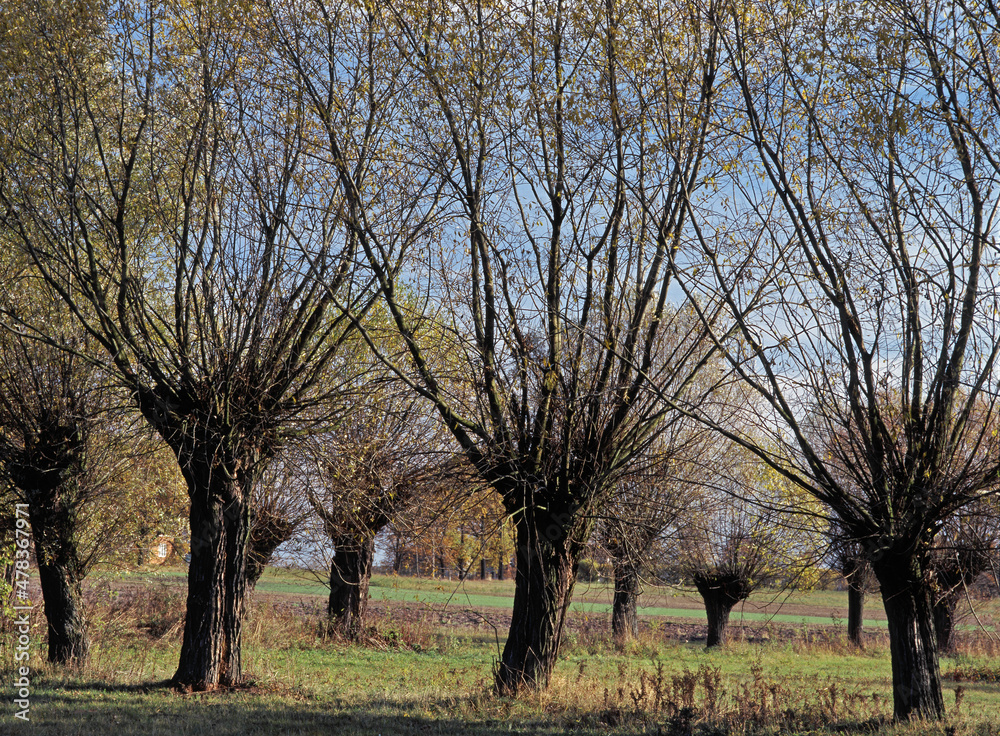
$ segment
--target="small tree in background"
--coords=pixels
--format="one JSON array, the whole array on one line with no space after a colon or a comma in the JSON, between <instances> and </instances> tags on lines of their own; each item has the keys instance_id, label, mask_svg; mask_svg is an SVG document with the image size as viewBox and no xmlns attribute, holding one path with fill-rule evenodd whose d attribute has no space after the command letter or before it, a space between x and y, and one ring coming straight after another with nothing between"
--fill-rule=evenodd
<instances>
[{"instance_id":1,"label":"small tree in background","mask_svg":"<svg viewBox=\"0 0 1000 736\"><path fill-rule=\"evenodd\" d=\"M848 616L847 627L849 641L859 648L864 645L863 620L865 599L873 579L872 572L865 545L840 533L834 533L832 552L837 569L844 577L848 595ZM836 528L835 522L831 527Z\"/></svg>"},{"instance_id":2,"label":"small tree in background","mask_svg":"<svg viewBox=\"0 0 1000 736\"><path fill-rule=\"evenodd\" d=\"M931 567L934 577L933 611L938 650L944 654L952 654L955 650L955 624L956 610L960 601L970 596L969 591L979 576L992 570L995 563L1000 542L995 503L981 502L964 509L958 514L947 521L938 536L931 557Z\"/></svg>"},{"instance_id":3,"label":"small tree in background","mask_svg":"<svg viewBox=\"0 0 1000 736\"><path fill-rule=\"evenodd\" d=\"M800 583L818 559L824 523L805 500L782 478L734 447L723 449L717 464L709 464L703 469L717 475L711 483L704 481L687 507L683 524L678 526L674 541L679 567L685 578L693 583L704 601L708 624L707 647L725 645L730 613L735 606L748 598L759 587L779 581L786 585Z\"/></svg>"},{"instance_id":4,"label":"small tree in background","mask_svg":"<svg viewBox=\"0 0 1000 736\"><path fill-rule=\"evenodd\" d=\"M612 501L599 522L597 541L611 559L614 581L614 592L612 604L612 634L615 645L621 648L638 634L637 604L650 553L668 530L674 527L680 518L689 519L699 493L698 484L706 470L699 459L715 452L719 441L703 427L688 420L678 420L660 436L648 453L645 463L628 473L619 483Z\"/></svg>"},{"instance_id":5,"label":"small tree in background","mask_svg":"<svg viewBox=\"0 0 1000 736\"><path fill-rule=\"evenodd\" d=\"M692 520L681 537L681 568L698 591L704 602L708 624L707 647L725 645L727 638L730 613L737 604L747 599L755 589L767 583L775 565L775 540L772 535L774 521L756 513L757 508L726 498L702 497L688 509Z\"/></svg>"},{"instance_id":6,"label":"small tree in background","mask_svg":"<svg viewBox=\"0 0 1000 736\"><path fill-rule=\"evenodd\" d=\"M429 488L448 478L449 455L440 446L440 426L435 417L422 413L412 397L398 395L398 386L369 384L369 392L359 402L335 433L314 437L308 448L301 448L300 455L306 497L313 510L319 517L332 549L329 570L328 622L348 638L356 638L364 626L377 536L409 506L426 498Z\"/></svg>"},{"instance_id":7,"label":"small tree in background","mask_svg":"<svg viewBox=\"0 0 1000 736\"><path fill-rule=\"evenodd\" d=\"M269 463L254 487L247 555L247 579L250 590L254 588L279 547L292 539L302 530L312 509L299 492L300 477L294 458L296 451L294 447L285 449Z\"/></svg>"}]
</instances>

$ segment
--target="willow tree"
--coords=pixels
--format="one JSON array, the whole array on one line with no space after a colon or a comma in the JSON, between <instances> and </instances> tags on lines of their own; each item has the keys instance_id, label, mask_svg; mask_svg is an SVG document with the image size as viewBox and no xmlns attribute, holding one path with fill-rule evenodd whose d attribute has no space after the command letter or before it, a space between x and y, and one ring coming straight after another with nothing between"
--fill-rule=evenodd
<instances>
[{"instance_id":1,"label":"willow tree","mask_svg":"<svg viewBox=\"0 0 1000 736\"><path fill-rule=\"evenodd\" d=\"M680 569L695 587L704 602L707 624L706 647L724 646L728 640L730 615L733 609L760 587L771 583L780 559L777 549L779 536L775 532L775 520L757 512L759 508L723 494L704 494L688 508L696 522L685 526L678 540L680 551L678 555Z\"/></svg>"},{"instance_id":2,"label":"willow tree","mask_svg":"<svg viewBox=\"0 0 1000 736\"><path fill-rule=\"evenodd\" d=\"M168 516L165 502L177 488L170 477L157 473L157 450L164 449L154 441L112 376L93 361L94 342L70 317L64 305L28 267L24 254L9 249L0 256L0 266L6 277L0 303L0 482L8 492L4 500L13 514L14 502L27 506L48 633L48 661L59 664L85 665L90 649L82 583L94 565L112 559L146 541L137 528L137 517ZM34 331L44 326L44 336Z\"/></svg>"},{"instance_id":3,"label":"willow tree","mask_svg":"<svg viewBox=\"0 0 1000 736\"><path fill-rule=\"evenodd\" d=\"M731 144L716 150L731 174L718 185L729 194L729 209L699 210L702 260L685 271L688 287L723 302L739 326L740 342L725 346L729 360L765 403L757 424L769 447L729 427L719 427L826 504L849 536L863 545L879 583L888 621L896 719L940 718L944 711L934 626L930 560L938 529L958 508L999 490L1000 448L991 427L999 410L1000 300L996 269L997 148L988 132L997 128L996 70L995 18L984 5L899 0L875 5L804 3L731 4L718 22L733 94L718 103L732 123ZM740 315L748 286L766 284L769 295L751 320ZM739 272L730 265L736 259L753 265Z\"/></svg>"},{"instance_id":4,"label":"willow tree","mask_svg":"<svg viewBox=\"0 0 1000 736\"><path fill-rule=\"evenodd\" d=\"M699 496L699 486L706 476L714 474L716 470L703 464L703 458L714 458L718 450L717 437L700 425L678 414L630 471L622 475L611 500L602 513L597 529L597 541L611 559L614 584L611 613L612 637L616 647L621 648L638 635L638 600L654 551L679 526L699 522L699 515L695 509Z\"/></svg>"},{"instance_id":5,"label":"willow tree","mask_svg":"<svg viewBox=\"0 0 1000 736\"><path fill-rule=\"evenodd\" d=\"M241 637L252 490L266 460L276 452L286 434L329 417L327 400L336 394L336 353L347 324L332 307L335 300L355 305L352 258L355 239L343 237L334 219L340 200L303 160L308 137L299 96L274 84L266 42L248 3L119 3L106 6L42 4L22 9L19 66L4 101L9 111L22 105L31 115L3 115L4 158L0 167L1 222L103 352L103 366L125 385L137 408L175 453L190 496L191 553L185 626L175 684L200 690L235 684L241 680Z\"/></svg>"},{"instance_id":6,"label":"willow tree","mask_svg":"<svg viewBox=\"0 0 1000 736\"><path fill-rule=\"evenodd\" d=\"M998 538L996 503L981 502L968 506L947 521L937 538L930 565L934 579L933 608L937 646L942 654L955 654L956 613L959 603L964 599L969 599L969 593L981 575L995 572Z\"/></svg>"},{"instance_id":7,"label":"willow tree","mask_svg":"<svg viewBox=\"0 0 1000 736\"><path fill-rule=\"evenodd\" d=\"M408 507L421 502L421 491L441 475L447 456L435 440L440 431L408 394L400 395L399 386L370 386L369 395L356 403L345 426L330 436L317 439L306 484L308 501L322 523L329 544L333 547L329 570L328 622L332 628L353 639L363 631L366 618L369 586L375 555L375 538Z\"/></svg>"},{"instance_id":8,"label":"willow tree","mask_svg":"<svg viewBox=\"0 0 1000 736\"><path fill-rule=\"evenodd\" d=\"M689 493L683 523L679 524L665 544L666 554L682 577L694 585L704 602L707 624L706 647L724 646L728 638L729 618L734 608L762 586L808 586L823 542L823 521L817 517L812 503L783 478L744 450L716 437L716 443L696 462L704 472Z\"/></svg>"},{"instance_id":9,"label":"willow tree","mask_svg":"<svg viewBox=\"0 0 1000 736\"><path fill-rule=\"evenodd\" d=\"M10 331L14 326L7 324L0 326L0 481L15 489L10 502L27 504L48 631L48 660L53 663L83 665L88 661L90 646L83 604L82 582L97 555L84 538L85 520L102 491L95 466L99 466L98 424L108 416L113 393L86 359Z\"/></svg>"},{"instance_id":10,"label":"willow tree","mask_svg":"<svg viewBox=\"0 0 1000 736\"><path fill-rule=\"evenodd\" d=\"M666 317L672 255L684 225L685 197L704 182L701 168L715 79L715 41L708 22L686 4L587 4L571 0L518 4L485 0L369 5L315 1L311 18L281 16L279 1L271 4L285 34L284 53L328 138L327 162L337 171L348 203L344 215L375 273L406 355L382 355L412 389L434 406L481 479L499 493L516 530L516 573L512 623L496 672L496 689L505 695L546 685L554 665L580 559L597 516L623 473L661 429L665 410L653 400L652 383L679 392L700 364L701 355L659 349L674 326ZM381 137L370 137L371 126L339 127L335 111L359 109L358 120L380 125ZM385 201L399 201L409 208L404 228L386 218ZM390 159L396 179L376 177Z\"/></svg>"},{"instance_id":11,"label":"willow tree","mask_svg":"<svg viewBox=\"0 0 1000 736\"><path fill-rule=\"evenodd\" d=\"M858 647L864 646L864 630L863 626L865 601L871 583L872 573L864 546L849 534L843 535L834 530L832 540L832 551L835 569L842 574L847 588L848 600L847 633L852 644ZM835 523L831 528L836 531Z\"/></svg>"}]
</instances>

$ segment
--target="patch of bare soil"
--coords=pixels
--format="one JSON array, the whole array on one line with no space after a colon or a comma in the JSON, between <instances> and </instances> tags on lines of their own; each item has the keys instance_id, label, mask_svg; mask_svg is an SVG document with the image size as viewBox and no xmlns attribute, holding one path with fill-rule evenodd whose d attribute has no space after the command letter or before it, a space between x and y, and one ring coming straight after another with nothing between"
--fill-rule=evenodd
<instances>
[{"instance_id":1,"label":"patch of bare soil","mask_svg":"<svg viewBox=\"0 0 1000 736\"><path fill-rule=\"evenodd\" d=\"M744 602L731 615L731 637L751 641L776 641L793 642L803 640L841 642L846 636L846 607L789 601L784 595ZM505 638L511 622L510 609L498 607L464 608L453 603L447 606L408 601L371 600L369 604L370 620L381 628L401 627L456 628L502 642ZM86 590L92 604L96 599L114 607L140 604L146 597L160 598L169 590L171 604L183 606L183 595L176 589L183 585L182 581L160 581L150 584L119 581L102 581ZM707 627L700 616L688 617L653 616L640 614L640 624L643 635L682 642L703 642L707 636ZM253 594L252 606L271 606L277 613L304 618L321 619L325 613L326 599L321 596L257 591ZM566 622L567 632L582 641L610 638L610 614L573 611ZM643 604L651 606L703 612L703 603L696 594L679 593L647 597ZM746 621L740 613L814 617L826 622L810 622L808 626L770 621ZM582 587L575 599L591 602L607 603L607 593ZM865 618L885 618L877 597L871 596L866 607ZM872 642L886 640L886 630L870 628L865 634Z\"/></svg>"},{"instance_id":2,"label":"patch of bare soil","mask_svg":"<svg viewBox=\"0 0 1000 736\"><path fill-rule=\"evenodd\" d=\"M433 606L416 602L398 601L370 601L369 606L370 620L382 627L431 627L456 628L494 640L502 645L511 624L511 613L505 609L493 608L479 609ZM735 612L730 627L730 638L754 642L779 641L785 642L808 641L813 643L842 642L846 634L845 626L830 624L811 625L806 629L796 625L740 621ZM641 638L654 637L669 641L700 643L707 640L707 625L696 620L665 617L646 617L639 620ZM581 641L608 641L611 636L610 615L571 612L566 623L566 632ZM260 600L266 600L277 609L294 615L321 616L325 610L323 601L315 599L300 599L280 594L259 594ZM886 636L883 631L865 633L871 641L880 641Z\"/></svg>"}]
</instances>

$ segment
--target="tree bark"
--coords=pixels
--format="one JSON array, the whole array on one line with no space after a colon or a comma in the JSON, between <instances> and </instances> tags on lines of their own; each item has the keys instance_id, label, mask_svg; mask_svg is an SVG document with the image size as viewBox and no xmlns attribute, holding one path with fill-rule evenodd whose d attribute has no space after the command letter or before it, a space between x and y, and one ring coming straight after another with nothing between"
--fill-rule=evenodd
<instances>
[{"instance_id":1,"label":"tree bark","mask_svg":"<svg viewBox=\"0 0 1000 736\"><path fill-rule=\"evenodd\" d=\"M862 647L864 642L863 621L864 607L866 592L864 588L855 585L849 581L848 584L848 621L847 625L848 637L852 644L858 647Z\"/></svg>"},{"instance_id":2,"label":"tree bark","mask_svg":"<svg viewBox=\"0 0 1000 736\"><path fill-rule=\"evenodd\" d=\"M56 424L37 436L35 444L10 466L12 479L27 501L47 624L48 660L55 664L84 665L89 657L89 639L82 601L82 581L86 573L79 557L78 542L79 527L78 518L82 496L79 484L86 467L86 444L83 426Z\"/></svg>"},{"instance_id":3,"label":"tree bark","mask_svg":"<svg viewBox=\"0 0 1000 736\"><path fill-rule=\"evenodd\" d=\"M933 550L931 557L931 565L936 579L935 594L933 598L933 609L938 651L943 654L953 653L955 645L954 632L954 618L958 603L968 586L973 584L978 576L992 567L992 555L991 546L971 537L964 540L959 540L955 547Z\"/></svg>"},{"instance_id":4,"label":"tree bark","mask_svg":"<svg viewBox=\"0 0 1000 736\"><path fill-rule=\"evenodd\" d=\"M374 537L369 537L359 541L352 536L333 540L335 549L330 572L330 592L328 606L328 619L350 638L356 638L363 628L367 611L368 593L374 555Z\"/></svg>"},{"instance_id":5,"label":"tree bark","mask_svg":"<svg viewBox=\"0 0 1000 736\"><path fill-rule=\"evenodd\" d=\"M866 558L853 554L846 554L842 560L841 572L844 576L847 585L848 599L848 638L857 647L863 647L863 618L865 598L871 572L870 564Z\"/></svg>"},{"instance_id":6,"label":"tree bark","mask_svg":"<svg viewBox=\"0 0 1000 736\"><path fill-rule=\"evenodd\" d=\"M724 646L728 637L728 624L731 611L736 604L748 597L752 589L748 581L737 575L722 573L697 573L694 577L695 585L702 597L705 605L708 627L706 647Z\"/></svg>"},{"instance_id":7,"label":"tree bark","mask_svg":"<svg viewBox=\"0 0 1000 736\"><path fill-rule=\"evenodd\" d=\"M176 686L187 689L207 690L238 685L242 680L242 624L249 584L247 570L250 512L246 490L252 487L252 479L238 476L232 469L219 467L209 448L201 448L201 453L181 458L181 468L188 483L190 500L191 558L189 567L186 617L178 668L173 679Z\"/></svg>"},{"instance_id":8,"label":"tree bark","mask_svg":"<svg viewBox=\"0 0 1000 736\"><path fill-rule=\"evenodd\" d=\"M708 629L706 647L715 647L724 645L728 637L728 624L730 613L736 602L718 591L702 593L705 605L708 625Z\"/></svg>"},{"instance_id":9,"label":"tree bark","mask_svg":"<svg viewBox=\"0 0 1000 736\"><path fill-rule=\"evenodd\" d=\"M614 565L614 591L612 611L612 631L614 644L618 648L622 648L627 642L636 638L638 633L637 602L640 590L640 582L637 566L626 562Z\"/></svg>"},{"instance_id":10,"label":"tree bark","mask_svg":"<svg viewBox=\"0 0 1000 736\"><path fill-rule=\"evenodd\" d=\"M234 686L242 683L242 625L245 613L247 595L250 590L247 568L250 530L250 510L246 495L232 500L226 507L224 514L226 533L226 544L224 582L223 655L220 674L220 686Z\"/></svg>"},{"instance_id":11,"label":"tree bark","mask_svg":"<svg viewBox=\"0 0 1000 736\"><path fill-rule=\"evenodd\" d=\"M955 613L960 596L960 590L952 590L937 599L934 604L933 609L937 646L940 654L951 654L955 652L954 623Z\"/></svg>"},{"instance_id":12,"label":"tree bark","mask_svg":"<svg viewBox=\"0 0 1000 736\"><path fill-rule=\"evenodd\" d=\"M72 550L61 549L54 555L47 551L40 554L38 570L48 631L48 661L57 664L83 665L88 661L90 645L82 602L82 577L74 570L77 566L68 560L76 557L75 544ZM36 550L44 545L39 545L36 538Z\"/></svg>"},{"instance_id":13,"label":"tree bark","mask_svg":"<svg viewBox=\"0 0 1000 736\"><path fill-rule=\"evenodd\" d=\"M938 659L931 590L925 580L925 566L910 553L887 554L877 561L873 561L873 568L880 585L888 623L893 683L894 716L899 722L914 719L939 719L945 714Z\"/></svg>"},{"instance_id":14,"label":"tree bark","mask_svg":"<svg viewBox=\"0 0 1000 736\"><path fill-rule=\"evenodd\" d=\"M558 656L562 632L576 577L577 567L584 546L579 540L585 540L590 530L584 517L571 509L560 513L522 505L515 519L516 541L515 591L510 631L495 672L495 688L501 696L515 696L527 690L545 689Z\"/></svg>"}]
</instances>

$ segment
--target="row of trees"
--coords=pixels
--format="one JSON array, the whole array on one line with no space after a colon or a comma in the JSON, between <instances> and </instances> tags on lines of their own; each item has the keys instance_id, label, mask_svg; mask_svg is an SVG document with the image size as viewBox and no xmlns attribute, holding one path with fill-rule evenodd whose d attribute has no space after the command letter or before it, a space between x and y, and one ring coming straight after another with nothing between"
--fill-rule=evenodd
<instances>
[{"instance_id":1,"label":"row of trees","mask_svg":"<svg viewBox=\"0 0 1000 736\"><path fill-rule=\"evenodd\" d=\"M995 72L1000 14L992 3L897 0L879 5L756 3L502 3L205 2L120 0L3 9L0 226L86 335L87 349L68 347L116 385L172 450L189 491L192 547L185 631L176 683L201 688L237 684L255 489L283 446L303 436L349 438L347 411L387 375L425 408L408 425L436 451L442 429L468 472L496 493L514 530L516 567L513 621L495 676L500 694L545 686L552 672L579 562L599 520L614 503L628 503L682 421L694 420L770 470L746 500L778 510L804 507L862 549L878 581L889 620L896 717L939 717L943 711L929 570L937 536L958 511L992 496L1000 485L996 210L1000 161L993 135L1000 111ZM347 509L350 524L370 530L383 517L379 493L404 497L409 479L388 479L382 447L348 460L329 450L314 471L331 479L369 478L367 503ZM7 310L14 331L58 345L59 331L34 315ZM367 530L338 547L365 556ZM718 480L740 475L723 463L702 466ZM729 591L722 577L695 581L707 591ZM333 522L329 501L316 495L314 507Z\"/></svg>"}]
</instances>

